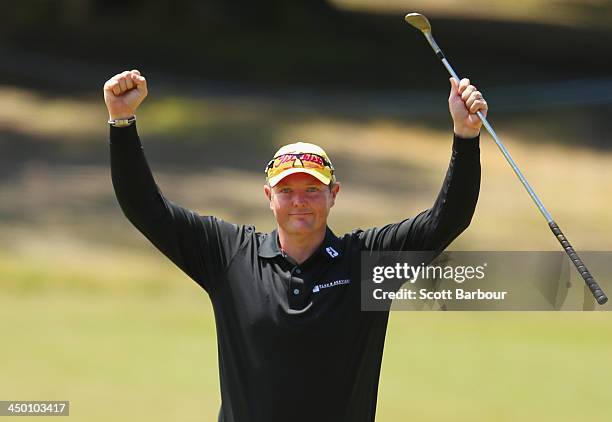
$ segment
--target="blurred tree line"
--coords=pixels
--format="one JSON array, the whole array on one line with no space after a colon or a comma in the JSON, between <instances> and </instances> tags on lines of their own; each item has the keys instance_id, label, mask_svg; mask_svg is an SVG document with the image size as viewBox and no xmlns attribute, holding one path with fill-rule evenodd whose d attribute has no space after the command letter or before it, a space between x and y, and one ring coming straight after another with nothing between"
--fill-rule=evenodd
<instances>
[{"instance_id":1,"label":"blurred tree line","mask_svg":"<svg viewBox=\"0 0 612 422\"><path fill-rule=\"evenodd\" d=\"M0 48L4 47L84 60L93 63L126 66L130 64L199 77L268 85L291 85L381 89L436 85L445 74L441 67L432 73L432 67L439 65L420 34L403 22L403 15L370 14L336 9L327 0L172 0L25 0L6 7L0 17ZM557 26L464 19L449 19L442 16L430 16L436 37L459 73L477 75L479 81L494 80L498 83L598 76L607 76L612 54L612 30L570 28Z\"/></svg>"}]
</instances>

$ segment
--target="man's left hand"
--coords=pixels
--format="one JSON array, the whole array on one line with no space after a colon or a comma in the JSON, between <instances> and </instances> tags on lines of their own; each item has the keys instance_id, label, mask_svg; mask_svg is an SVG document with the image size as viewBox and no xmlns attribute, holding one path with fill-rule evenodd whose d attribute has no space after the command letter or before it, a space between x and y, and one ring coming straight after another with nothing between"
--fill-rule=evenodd
<instances>
[{"instance_id":1,"label":"man's left hand","mask_svg":"<svg viewBox=\"0 0 612 422\"><path fill-rule=\"evenodd\" d=\"M470 79L464 78L458 83L454 78L450 78L451 86L450 94L448 99L450 112L453 120L454 128L454 133L461 138L472 138L479 135L482 122L476 114L479 110L485 117L487 114L488 106L481 93L477 90L475 86L470 84Z\"/></svg>"}]
</instances>

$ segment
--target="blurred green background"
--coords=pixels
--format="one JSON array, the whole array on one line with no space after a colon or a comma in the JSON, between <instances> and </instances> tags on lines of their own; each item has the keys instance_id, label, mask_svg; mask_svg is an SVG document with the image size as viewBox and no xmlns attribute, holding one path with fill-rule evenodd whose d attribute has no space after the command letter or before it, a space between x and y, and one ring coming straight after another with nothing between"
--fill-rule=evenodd
<instances>
[{"instance_id":1,"label":"blurred green background","mask_svg":"<svg viewBox=\"0 0 612 422\"><path fill-rule=\"evenodd\" d=\"M490 119L535 190L578 250L611 250L612 130L612 4L608 1L535 0L490 2L485 0L403 1L346 0L260 1L185 0L165 1L32 0L6 6L0 19L0 343L0 400L71 400L71 419L92 422L113 420L182 421L216 420L219 403L216 343L212 311L206 294L157 252L124 218L113 196L109 173L106 114L102 96L103 81L122 70L137 68L149 79L149 96L138 112L139 130L158 183L169 199L195 210L267 231L275 227L262 192L263 166L278 146L299 139L322 144L333 158L343 186L329 223L336 233L388 223L413 215L433 204L449 161L452 127L446 105L448 77L421 35L403 22L403 14L416 10L430 17L436 38L459 74L470 77L490 102ZM612 374L612 318L606 313L394 313L391 317L381 376L377 421L608 421L612 418L609 379ZM555 238L487 134L482 134L482 188L476 213L469 229L450 246L457 250L559 250Z\"/></svg>"}]
</instances>

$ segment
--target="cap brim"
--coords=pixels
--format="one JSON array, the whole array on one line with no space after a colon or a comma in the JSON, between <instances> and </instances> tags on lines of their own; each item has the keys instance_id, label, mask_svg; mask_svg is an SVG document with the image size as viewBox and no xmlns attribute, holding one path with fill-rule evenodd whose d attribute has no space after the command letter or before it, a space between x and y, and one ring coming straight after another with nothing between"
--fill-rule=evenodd
<instances>
[{"instance_id":1,"label":"cap brim","mask_svg":"<svg viewBox=\"0 0 612 422\"><path fill-rule=\"evenodd\" d=\"M323 175L315 169L310 169L299 167L288 169L280 174L269 179L268 180L269 186L273 187L279 183L282 179L292 174L299 173L305 173L311 175L317 179L321 182L326 185L330 184L331 179Z\"/></svg>"}]
</instances>

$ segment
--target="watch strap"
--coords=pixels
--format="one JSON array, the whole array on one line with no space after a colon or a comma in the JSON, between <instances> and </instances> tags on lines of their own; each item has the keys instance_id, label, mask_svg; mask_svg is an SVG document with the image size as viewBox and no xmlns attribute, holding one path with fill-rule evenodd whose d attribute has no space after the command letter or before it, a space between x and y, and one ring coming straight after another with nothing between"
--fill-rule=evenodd
<instances>
[{"instance_id":1,"label":"watch strap","mask_svg":"<svg viewBox=\"0 0 612 422\"><path fill-rule=\"evenodd\" d=\"M128 118L122 119L109 119L108 124L114 127L124 127L131 126L136 120L136 116L133 116Z\"/></svg>"}]
</instances>

